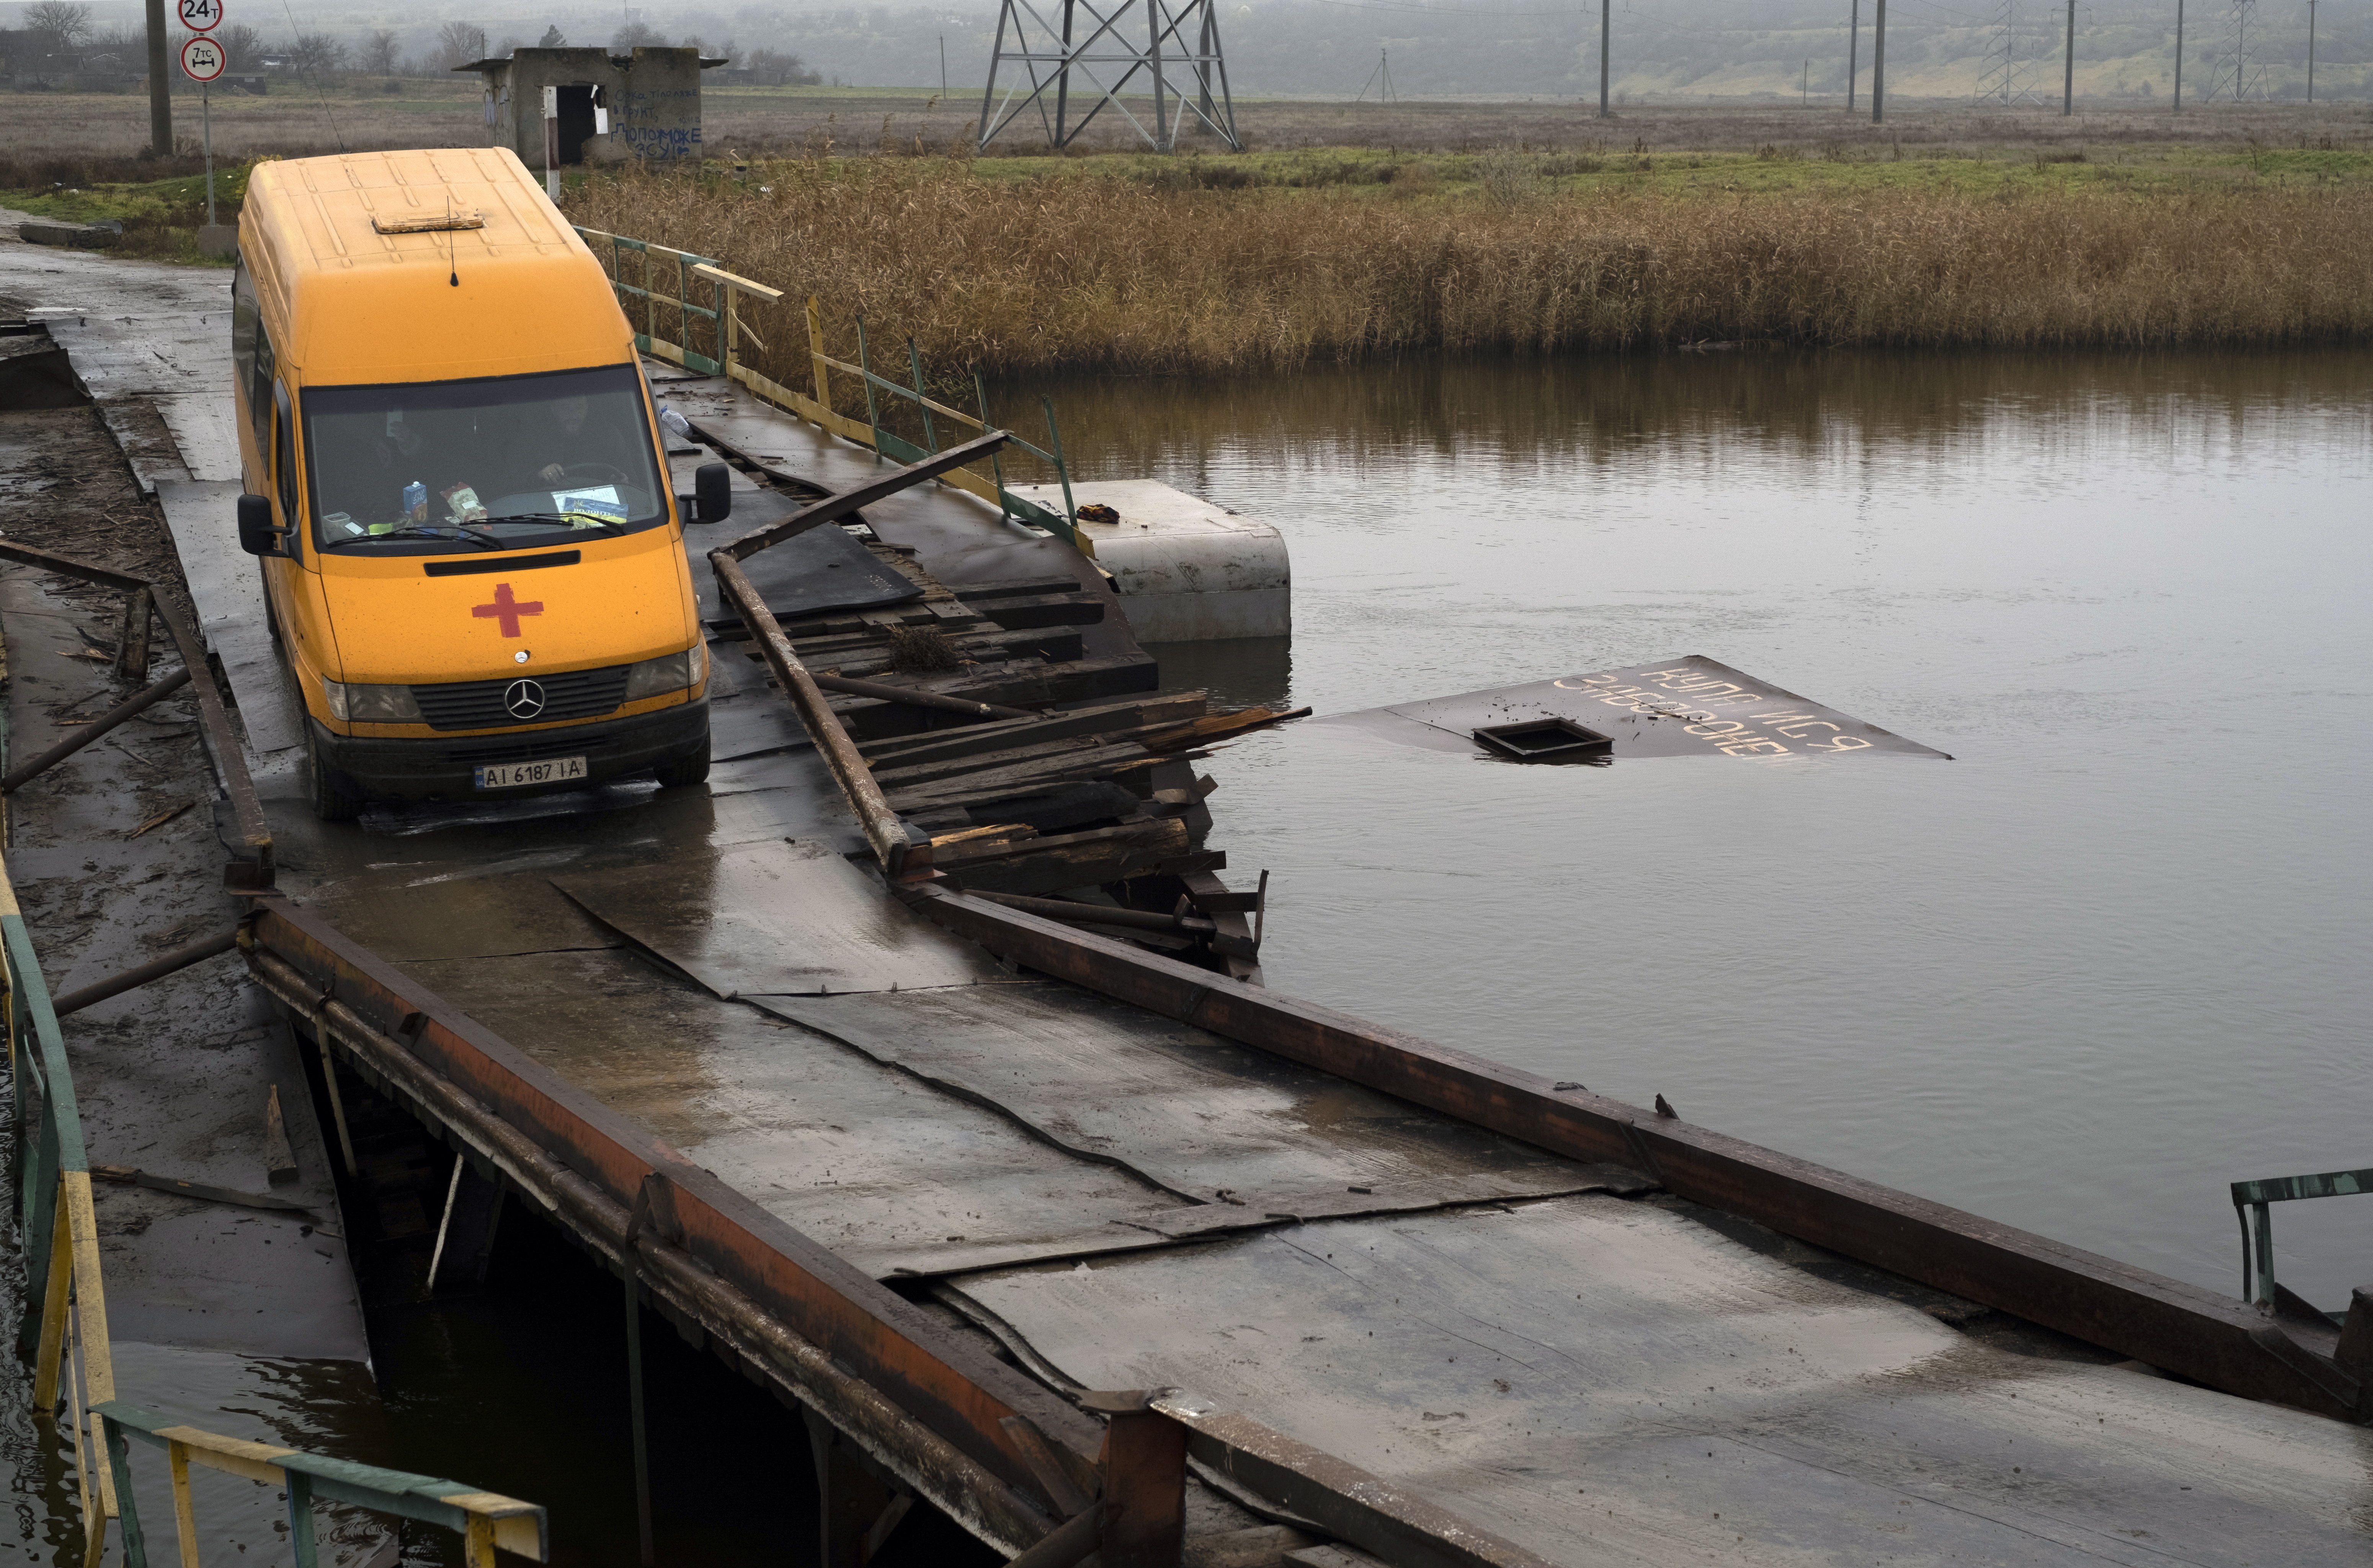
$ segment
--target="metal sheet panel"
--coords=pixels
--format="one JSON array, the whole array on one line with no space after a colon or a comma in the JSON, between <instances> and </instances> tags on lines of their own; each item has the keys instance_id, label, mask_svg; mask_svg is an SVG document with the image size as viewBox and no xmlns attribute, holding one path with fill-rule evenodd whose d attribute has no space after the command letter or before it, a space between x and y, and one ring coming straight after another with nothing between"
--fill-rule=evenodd
<instances>
[{"instance_id":1,"label":"metal sheet panel","mask_svg":"<svg viewBox=\"0 0 2373 1568\"><path fill-rule=\"evenodd\" d=\"M824 833L836 798L816 795L812 778L801 787L768 787L720 797L685 790L628 796L634 803L617 808L530 815L537 801L484 802L484 818L419 817L432 830L409 831L409 816L393 831L366 832L318 821L303 801L273 801L267 807L277 848L282 888L340 930L392 960L459 958L619 945L624 939L553 886L551 875L567 870L649 866L660 844L685 844L697 855L752 842L779 843L787 833ZM796 784L806 756L798 752L766 759L775 786Z\"/></svg>"},{"instance_id":2,"label":"metal sheet panel","mask_svg":"<svg viewBox=\"0 0 2373 1568\"><path fill-rule=\"evenodd\" d=\"M1836 756L1900 754L1942 758L1947 755L1701 656L1693 655L1657 663L1361 711L1310 722L1353 726L1409 744L1446 750L1483 752L1473 730L1536 719L1566 718L1609 737L1616 759L1664 756L1720 756L1794 762Z\"/></svg>"},{"instance_id":3,"label":"metal sheet panel","mask_svg":"<svg viewBox=\"0 0 2373 1568\"><path fill-rule=\"evenodd\" d=\"M921 585L894 569L840 526L818 527L750 556L742 565L771 611L786 621L831 610L859 610L904 602L923 596ZM684 538L702 620L710 626L740 628L740 617L721 603L707 552L729 538L782 519L807 503L776 491L736 493L729 530L702 530ZM709 539L708 531L722 531L725 537Z\"/></svg>"},{"instance_id":4,"label":"metal sheet panel","mask_svg":"<svg viewBox=\"0 0 2373 1568\"><path fill-rule=\"evenodd\" d=\"M708 854L677 854L662 862L556 877L554 883L595 916L722 996L803 994L977 984L1011 979L986 953L911 913L873 878L820 845L777 842Z\"/></svg>"},{"instance_id":5,"label":"metal sheet panel","mask_svg":"<svg viewBox=\"0 0 2373 1568\"><path fill-rule=\"evenodd\" d=\"M1831 1281L1728 1238L1676 1208L1584 1195L1520 1207L1318 1223L1220 1244L967 1278L960 1289L1070 1378L1096 1388L1173 1385L1344 1458L1559 1562L1944 1563L2326 1564L2367 1560L2365 1432L2126 1369L2009 1353L1949 1329L1914 1306Z\"/></svg>"},{"instance_id":6,"label":"metal sheet panel","mask_svg":"<svg viewBox=\"0 0 2373 1568\"><path fill-rule=\"evenodd\" d=\"M1083 1162L1046 1144L991 1109L969 1104L845 1047L668 978L626 951L579 951L507 958L407 963L402 969L557 1074L637 1121L765 1208L877 1277L952 1271L1153 1241L1145 1231L1120 1223L1177 1203L1122 1169Z\"/></svg>"},{"instance_id":7,"label":"metal sheet panel","mask_svg":"<svg viewBox=\"0 0 2373 1568\"><path fill-rule=\"evenodd\" d=\"M1158 1215L1149 1222L1172 1235L1272 1216L1368 1211L1564 1191L1637 1178L1575 1163L1148 1012L1066 986L1037 984L816 997L763 996L757 1004L975 1100L999 1106L1052 1143L1093 1160L1120 1164L1163 1188L1210 1206L1210 1212Z\"/></svg>"}]
</instances>

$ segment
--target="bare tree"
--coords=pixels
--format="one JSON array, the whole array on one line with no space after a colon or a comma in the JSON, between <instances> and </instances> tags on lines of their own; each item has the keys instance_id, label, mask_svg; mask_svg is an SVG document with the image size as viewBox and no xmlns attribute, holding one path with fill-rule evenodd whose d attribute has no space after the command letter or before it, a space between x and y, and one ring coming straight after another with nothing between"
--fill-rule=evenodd
<instances>
[{"instance_id":1,"label":"bare tree","mask_svg":"<svg viewBox=\"0 0 2373 1568\"><path fill-rule=\"evenodd\" d=\"M234 70L250 71L259 69L261 57L268 52L269 46L263 35L253 27L244 24L226 24L216 28L211 34L217 41Z\"/></svg>"},{"instance_id":2,"label":"bare tree","mask_svg":"<svg viewBox=\"0 0 2373 1568\"><path fill-rule=\"evenodd\" d=\"M60 52L72 51L92 36L94 27L89 6L64 0L40 0L27 8L23 16L24 29L52 42L53 48Z\"/></svg>"},{"instance_id":3,"label":"bare tree","mask_svg":"<svg viewBox=\"0 0 2373 1568\"><path fill-rule=\"evenodd\" d=\"M821 74L806 68L802 60L796 53L766 48L751 50L746 58L754 81L761 85L819 85L822 80Z\"/></svg>"},{"instance_id":4,"label":"bare tree","mask_svg":"<svg viewBox=\"0 0 2373 1568\"><path fill-rule=\"evenodd\" d=\"M347 46L327 32L313 32L298 36L286 52L293 67L310 75L318 76L329 75L343 69L347 56Z\"/></svg>"},{"instance_id":5,"label":"bare tree","mask_svg":"<svg viewBox=\"0 0 2373 1568\"><path fill-rule=\"evenodd\" d=\"M398 35L394 30L382 29L370 31L357 55L357 67L362 73L385 76L393 75L397 69Z\"/></svg>"},{"instance_id":6,"label":"bare tree","mask_svg":"<svg viewBox=\"0 0 2373 1568\"><path fill-rule=\"evenodd\" d=\"M438 71L451 70L486 56L486 35L484 28L470 22L455 20L447 22L440 28L430 55L432 66Z\"/></svg>"},{"instance_id":7,"label":"bare tree","mask_svg":"<svg viewBox=\"0 0 2373 1568\"><path fill-rule=\"evenodd\" d=\"M668 41L664 35L638 18L627 22L614 33L610 46L614 49L627 50L639 46L664 46Z\"/></svg>"},{"instance_id":8,"label":"bare tree","mask_svg":"<svg viewBox=\"0 0 2373 1568\"><path fill-rule=\"evenodd\" d=\"M81 62L86 70L107 65L128 71L145 68L146 46L145 33L136 33L119 27L111 27L88 38L80 47ZM178 41L170 45L172 57L178 58Z\"/></svg>"}]
</instances>

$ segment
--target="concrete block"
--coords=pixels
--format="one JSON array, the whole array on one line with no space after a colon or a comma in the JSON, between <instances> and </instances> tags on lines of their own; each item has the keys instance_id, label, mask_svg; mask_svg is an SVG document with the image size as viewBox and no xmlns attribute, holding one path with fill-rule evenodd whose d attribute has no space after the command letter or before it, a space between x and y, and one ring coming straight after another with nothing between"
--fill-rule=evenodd
<instances>
[{"instance_id":1,"label":"concrete block","mask_svg":"<svg viewBox=\"0 0 2373 1568\"><path fill-rule=\"evenodd\" d=\"M1290 635L1290 563L1286 544L1279 530L1153 480L1073 483L1073 494L1079 505L1105 505L1118 514L1117 522L1081 522L1080 530L1099 564L1111 574L1131 628L1142 642L1214 641ZM1063 495L1058 485L1013 486L1016 494L1059 512Z\"/></svg>"},{"instance_id":2,"label":"concrete block","mask_svg":"<svg viewBox=\"0 0 2373 1568\"><path fill-rule=\"evenodd\" d=\"M235 259L238 248L238 230L235 225L201 226L197 238L197 246L201 254L208 259L228 261Z\"/></svg>"},{"instance_id":3,"label":"concrete block","mask_svg":"<svg viewBox=\"0 0 2373 1568\"><path fill-rule=\"evenodd\" d=\"M19 224L19 236L25 242L63 248L102 249L112 247L121 238L123 226L120 221L111 220L95 224L84 225L33 218Z\"/></svg>"}]
</instances>

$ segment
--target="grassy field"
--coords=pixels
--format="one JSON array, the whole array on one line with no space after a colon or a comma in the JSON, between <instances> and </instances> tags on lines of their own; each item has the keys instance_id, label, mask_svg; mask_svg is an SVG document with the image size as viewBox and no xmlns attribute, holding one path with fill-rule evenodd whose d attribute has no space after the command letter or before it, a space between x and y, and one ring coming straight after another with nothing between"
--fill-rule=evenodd
<instances>
[{"instance_id":1,"label":"grassy field","mask_svg":"<svg viewBox=\"0 0 2373 1568\"><path fill-rule=\"evenodd\" d=\"M2142 346L2364 342L2373 331L2373 107L2250 105L2185 113L2023 114L1904 106L1885 127L1833 110L1638 109L1602 122L1574 104L1245 104L1248 152L1046 154L1022 144L984 157L964 153L969 115L929 96L819 88L711 92L704 169L573 178L567 205L578 221L720 257L734 270L827 301L839 349L859 310L891 341L911 333L936 364L1007 374L1081 367L1159 372L1258 369L1406 352L1624 349L1718 342L1926 346ZM124 217L126 251L189 259L204 196L193 158L145 163L129 155L146 130L141 99L0 98L0 203L64 217ZM474 142L484 135L473 81L240 100L216 116L218 151L312 153L331 121L348 147ZM801 378L795 319L757 321L784 378ZM746 180L728 177L727 151L754 159ZM242 170L230 165L221 189L235 200Z\"/></svg>"},{"instance_id":2,"label":"grassy field","mask_svg":"<svg viewBox=\"0 0 2373 1568\"><path fill-rule=\"evenodd\" d=\"M2172 171L2140 188L2097 178L2092 165L1956 163L1910 173L1890 160L1834 167L1785 155L1700 155L1700 167L1660 172L1653 153L1566 171L1578 155L1502 152L1385 163L1389 180L1215 188L1183 184L1180 169L1064 168L1048 174L944 159L803 160L757 166L747 181L632 175L587 182L567 203L577 221L719 257L732 270L829 302L839 350L859 310L881 343L912 334L933 363L1001 375L1085 368L1155 373L1237 371L1412 352L1619 350L1714 342L1938 347L2154 346L2361 342L2373 333L2373 184L2357 167L2260 175L2246 167ZM803 381L797 324L787 310L756 324L778 377Z\"/></svg>"}]
</instances>

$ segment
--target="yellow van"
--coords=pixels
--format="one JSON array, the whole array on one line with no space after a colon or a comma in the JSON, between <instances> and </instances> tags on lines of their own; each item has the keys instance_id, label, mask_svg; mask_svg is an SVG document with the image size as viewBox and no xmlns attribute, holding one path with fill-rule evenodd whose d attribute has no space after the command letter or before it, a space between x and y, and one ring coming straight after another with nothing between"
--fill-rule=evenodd
<instances>
[{"instance_id":1,"label":"yellow van","mask_svg":"<svg viewBox=\"0 0 2373 1568\"><path fill-rule=\"evenodd\" d=\"M704 464L691 517L683 517L631 331L602 267L508 148L380 152L270 162L254 168L240 223L232 331L244 491L237 514L241 548L262 557L270 614L306 705L313 806L323 819L353 818L371 800L499 796L650 772L666 787L700 783L709 766L706 652L681 527L727 516L727 470Z\"/></svg>"}]
</instances>

